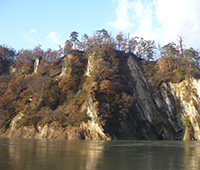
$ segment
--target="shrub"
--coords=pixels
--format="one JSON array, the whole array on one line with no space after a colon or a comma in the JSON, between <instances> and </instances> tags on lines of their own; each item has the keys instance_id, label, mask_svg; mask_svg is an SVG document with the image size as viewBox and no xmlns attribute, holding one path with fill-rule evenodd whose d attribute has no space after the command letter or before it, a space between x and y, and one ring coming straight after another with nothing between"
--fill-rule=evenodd
<instances>
[{"instance_id":1,"label":"shrub","mask_svg":"<svg viewBox=\"0 0 200 170\"><path fill-rule=\"evenodd\" d=\"M191 127L192 126L189 116L183 116L182 121L183 126L187 127Z\"/></svg>"},{"instance_id":2,"label":"shrub","mask_svg":"<svg viewBox=\"0 0 200 170\"><path fill-rule=\"evenodd\" d=\"M178 68L176 71L177 76L179 80L183 80L184 79L187 72L187 70L182 68Z\"/></svg>"},{"instance_id":3,"label":"shrub","mask_svg":"<svg viewBox=\"0 0 200 170\"><path fill-rule=\"evenodd\" d=\"M59 91L58 85L56 81L51 80L51 82L50 80L44 88L43 87L42 94L42 98L44 105L44 106L48 106L49 107L53 110L54 110L58 107L59 103L60 92Z\"/></svg>"}]
</instances>

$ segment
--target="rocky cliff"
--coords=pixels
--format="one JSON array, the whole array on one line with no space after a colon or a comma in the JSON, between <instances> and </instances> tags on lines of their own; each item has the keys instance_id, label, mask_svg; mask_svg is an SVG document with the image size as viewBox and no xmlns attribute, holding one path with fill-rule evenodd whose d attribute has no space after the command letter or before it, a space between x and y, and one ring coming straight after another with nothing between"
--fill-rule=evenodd
<instances>
[{"instance_id":1,"label":"rocky cliff","mask_svg":"<svg viewBox=\"0 0 200 170\"><path fill-rule=\"evenodd\" d=\"M1 134L12 137L13 136L29 138L53 138L106 140L113 139L138 139L161 140L200 140L200 120L199 116L200 112L200 80L193 77L189 76L178 82L162 81L158 84L152 86L153 76L147 77L143 67L143 62L134 55L120 52L106 51L86 55L80 52L78 52L61 59L52 66L52 64L42 68L45 61L41 60L40 66L34 66L34 75L31 75L13 79L11 77L7 82L7 91L2 92L1 117L2 115L1 130ZM8 89L11 83L18 83L16 96L14 97L12 93L12 88ZM161 60L156 62L152 61L154 67L158 66L157 71L161 70ZM7 110L8 104L10 100L9 106L11 110ZM11 96L13 100L6 99ZM9 119L5 117L9 114Z\"/></svg>"}]
</instances>

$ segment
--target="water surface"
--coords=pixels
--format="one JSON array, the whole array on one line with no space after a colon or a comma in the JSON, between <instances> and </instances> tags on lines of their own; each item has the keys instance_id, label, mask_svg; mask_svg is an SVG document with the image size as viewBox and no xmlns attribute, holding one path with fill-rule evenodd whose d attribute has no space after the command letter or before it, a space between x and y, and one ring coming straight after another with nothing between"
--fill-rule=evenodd
<instances>
[{"instance_id":1,"label":"water surface","mask_svg":"<svg viewBox=\"0 0 200 170\"><path fill-rule=\"evenodd\" d=\"M200 142L154 141L78 141L56 140L47 140L25 139L16 139L0 138L0 170L166 170L195 170L200 169Z\"/></svg>"}]
</instances>

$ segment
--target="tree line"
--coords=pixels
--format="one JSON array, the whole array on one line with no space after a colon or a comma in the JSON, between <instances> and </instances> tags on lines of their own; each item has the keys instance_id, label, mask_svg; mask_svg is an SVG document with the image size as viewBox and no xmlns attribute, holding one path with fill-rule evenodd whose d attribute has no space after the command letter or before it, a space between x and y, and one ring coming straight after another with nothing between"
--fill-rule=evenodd
<instances>
[{"instance_id":1,"label":"tree line","mask_svg":"<svg viewBox=\"0 0 200 170\"><path fill-rule=\"evenodd\" d=\"M183 41L183 37L178 36L177 42L171 42L163 46L159 45L156 45L154 40L146 40L141 37L133 37L129 34L125 34L120 31L115 37L108 33L108 31L104 29L96 31L91 37L86 34L82 35L81 41L78 37L79 33L75 31L71 32L70 37L69 35L69 40L66 40L64 48L60 48L59 50L53 50L49 48L45 51L43 51L40 45L36 46L33 50L24 49L17 51L14 49L4 45L0 45L0 74L7 71L5 70L11 61L17 61L22 63L34 60L38 57L42 57L49 61L54 61L59 58L70 53L74 50L84 51L84 52L92 54L98 47L103 49L108 48L127 53L135 54L139 58L147 60L151 60L155 61L157 59L161 57L165 57L171 60L174 58L184 58L189 63L195 63L195 65L199 67L200 53L199 49L194 49L193 47L187 48Z\"/></svg>"},{"instance_id":2,"label":"tree line","mask_svg":"<svg viewBox=\"0 0 200 170\"><path fill-rule=\"evenodd\" d=\"M130 34L125 34L121 32L120 32L114 37L110 34L104 29L100 30L97 30L94 34L94 35L90 37L86 34L84 34L80 41L78 38L79 33L75 31L74 31L69 35L70 39L66 41L65 47L65 51L66 53L73 49L84 51L88 49L90 49L90 50L96 46L104 46L109 47L116 50L134 54L139 58L141 58L147 60L156 60L157 58L164 57L185 58L196 63L198 67L199 66L200 54L200 50L198 49L194 49L193 47L187 48L185 44L182 36L177 36L178 38L176 42L171 42L163 46L159 45L161 44L156 45L154 40L145 40L144 38L140 37L131 37Z\"/></svg>"}]
</instances>

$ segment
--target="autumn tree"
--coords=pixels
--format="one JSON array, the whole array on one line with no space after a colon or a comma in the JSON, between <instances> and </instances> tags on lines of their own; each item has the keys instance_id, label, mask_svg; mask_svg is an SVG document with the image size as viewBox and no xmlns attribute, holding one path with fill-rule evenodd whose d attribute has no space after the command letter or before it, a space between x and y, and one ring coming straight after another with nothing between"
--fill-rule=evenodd
<instances>
[{"instance_id":1,"label":"autumn tree","mask_svg":"<svg viewBox=\"0 0 200 170\"><path fill-rule=\"evenodd\" d=\"M137 42L135 37L130 38L129 36L128 41L128 52L130 53L134 53L136 49Z\"/></svg>"},{"instance_id":2,"label":"autumn tree","mask_svg":"<svg viewBox=\"0 0 200 170\"><path fill-rule=\"evenodd\" d=\"M71 41L67 40L64 47L64 52L65 54L69 54L72 50L73 45Z\"/></svg>"},{"instance_id":3,"label":"autumn tree","mask_svg":"<svg viewBox=\"0 0 200 170\"><path fill-rule=\"evenodd\" d=\"M126 52L127 48L128 40L125 34L123 40L121 44L122 45L121 50L122 51Z\"/></svg>"},{"instance_id":4,"label":"autumn tree","mask_svg":"<svg viewBox=\"0 0 200 170\"><path fill-rule=\"evenodd\" d=\"M0 75L4 73L8 73L9 71L9 66L11 62L15 59L16 53L14 49L13 48L9 48L5 46L1 46L0 44Z\"/></svg>"},{"instance_id":5,"label":"autumn tree","mask_svg":"<svg viewBox=\"0 0 200 170\"><path fill-rule=\"evenodd\" d=\"M58 86L57 82L50 80L52 81L47 82L45 87L44 87L42 91L42 95L43 105L46 106L50 107L53 111L54 110L58 107L59 103L59 95L60 95Z\"/></svg>"},{"instance_id":6,"label":"autumn tree","mask_svg":"<svg viewBox=\"0 0 200 170\"><path fill-rule=\"evenodd\" d=\"M105 29L101 29L103 30L97 30L95 36L94 35L96 43L101 46L102 45L107 44L107 41L109 38L110 37L108 33Z\"/></svg>"},{"instance_id":7,"label":"autumn tree","mask_svg":"<svg viewBox=\"0 0 200 170\"><path fill-rule=\"evenodd\" d=\"M38 58L39 57L43 57L45 52L41 49L41 45L39 45L35 47L32 51L32 52L34 59Z\"/></svg>"},{"instance_id":8,"label":"autumn tree","mask_svg":"<svg viewBox=\"0 0 200 170\"><path fill-rule=\"evenodd\" d=\"M31 50L25 50L23 49L19 51L17 56L16 57L16 61L14 65L14 66L18 71L19 72L23 74L29 74L33 72L33 65L35 58Z\"/></svg>"},{"instance_id":9,"label":"autumn tree","mask_svg":"<svg viewBox=\"0 0 200 170\"><path fill-rule=\"evenodd\" d=\"M89 36L86 34L84 34L82 38L82 41L79 42L79 47L77 47L81 50L85 51L87 49L88 41Z\"/></svg>"},{"instance_id":10,"label":"autumn tree","mask_svg":"<svg viewBox=\"0 0 200 170\"><path fill-rule=\"evenodd\" d=\"M16 55L16 51L12 48L8 48L10 47L0 45L0 57L3 61L3 59L10 60L14 60L14 59Z\"/></svg>"},{"instance_id":11,"label":"autumn tree","mask_svg":"<svg viewBox=\"0 0 200 170\"><path fill-rule=\"evenodd\" d=\"M116 37L117 44L117 48L120 52L122 45L122 44L124 40L123 36L124 36L122 32L120 32Z\"/></svg>"},{"instance_id":12,"label":"autumn tree","mask_svg":"<svg viewBox=\"0 0 200 170\"><path fill-rule=\"evenodd\" d=\"M33 54L31 50L25 50L23 49L19 51L17 57L16 55L16 60L21 62L24 63L31 61L35 60L34 59L34 58Z\"/></svg>"},{"instance_id":13,"label":"autumn tree","mask_svg":"<svg viewBox=\"0 0 200 170\"><path fill-rule=\"evenodd\" d=\"M115 41L109 33L108 35L108 31L104 29L100 30L97 30L95 35L94 36L93 40L95 41L95 44L101 48L111 48L116 49L116 46Z\"/></svg>"},{"instance_id":14,"label":"autumn tree","mask_svg":"<svg viewBox=\"0 0 200 170\"><path fill-rule=\"evenodd\" d=\"M87 39L87 46L86 53L90 55L95 53L95 57L97 55L103 57L104 55L104 51L105 49L109 49L110 48L115 49L116 45L114 40L108 33L105 29L101 29L103 30L99 30L95 32L95 34Z\"/></svg>"},{"instance_id":15,"label":"autumn tree","mask_svg":"<svg viewBox=\"0 0 200 170\"><path fill-rule=\"evenodd\" d=\"M47 61L51 62L49 61L55 61L61 57L63 55L61 50L53 50L49 48L44 52L44 57Z\"/></svg>"}]
</instances>

